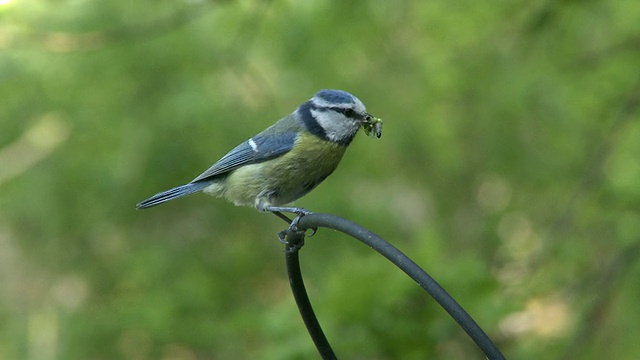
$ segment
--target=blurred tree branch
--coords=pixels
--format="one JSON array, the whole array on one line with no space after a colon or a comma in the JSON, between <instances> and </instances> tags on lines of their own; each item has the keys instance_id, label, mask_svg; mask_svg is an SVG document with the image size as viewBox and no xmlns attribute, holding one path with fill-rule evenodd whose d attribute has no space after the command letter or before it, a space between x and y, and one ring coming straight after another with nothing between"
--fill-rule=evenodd
<instances>
[{"instance_id":1,"label":"blurred tree branch","mask_svg":"<svg viewBox=\"0 0 640 360\"><path fill-rule=\"evenodd\" d=\"M603 268L592 275L582 279L579 293L592 293L596 297L588 304L573 339L568 345L562 358L568 359L573 358L582 359L590 356L593 349L587 345L593 343L596 336L604 327L611 317L611 308L618 292L623 278L637 262L640 255L640 238L636 242L624 248L618 249L608 260Z\"/></svg>"},{"instance_id":2,"label":"blurred tree branch","mask_svg":"<svg viewBox=\"0 0 640 360\"><path fill-rule=\"evenodd\" d=\"M163 16L152 21L128 24L113 28L79 33L52 31L48 31L35 27L35 30L18 30L14 27L10 30L4 30L4 34L0 34L5 39L0 46L4 48L13 48L34 42L47 51L65 53L79 51L92 51L99 50L112 45L146 40L170 33L186 25L207 13L206 9L212 4L208 1L187 2L187 5L171 14Z\"/></svg>"},{"instance_id":3,"label":"blurred tree branch","mask_svg":"<svg viewBox=\"0 0 640 360\"><path fill-rule=\"evenodd\" d=\"M569 231L573 226L579 201L589 194L594 192L602 183L604 176L604 166L609 156L617 144L616 140L619 136L619 133L624 130L624 125L633 120L640 106L640 77L636 82L627 93L612 121L606 134L604 135L600 144L591 156L588 162L583 174L578 183L562 213L558 216L556 221L550 228L547 239L544 243L548 245L544 250L539 252L537 257L538 261L551 260L547 255L555 249L560 242L558 238Z\"/></svg>"},{"instance_id":4,"label":"blurred tree branch","mask_svg":"<svg viewBox=\"0 0 640 360\"><path fill-rule=\"evenodd\" d=\"M57 113L48 113L43 115L23 133L21 137L12 143L4 147L0 148L0 185L5 182L19 175L28 170L36 164L50 155L51 153L68 139L70 131L69 124L64 119L62 115Z\"/></svg>"}]
</instances>

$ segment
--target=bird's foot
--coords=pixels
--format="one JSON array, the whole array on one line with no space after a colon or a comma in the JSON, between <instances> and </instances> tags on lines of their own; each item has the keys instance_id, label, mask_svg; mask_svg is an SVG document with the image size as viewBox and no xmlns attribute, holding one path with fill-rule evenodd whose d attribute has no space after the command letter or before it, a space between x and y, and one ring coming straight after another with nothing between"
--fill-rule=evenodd
<instances>
[{"instance_id":1,"label":"bird's foot","mask_svg":"<svg viewBox=\"0 0 640 360\"><path fill-rule=\"evenodd\" d=\"M310 211L303 208L295 207L285 207L269 206L265 208L264 207L264 211L277 212L282 212L291 213L295 214L299 216L309 215L314 213Z\"/></svg>"},{"instance_id":2,"label":"bird's foot","mask_svg":"<svg viewBox=\"0 0 640 360\"><path fill-rule=\"evenodd\" d=\"M288 221L289 219L280 212L288 212L298 214L291 222L288 228L278 233L278 237L281 242L286 245L285 252L294 252L300 250L304 244L304 238L307 231L298 229L298 223L303 216L312 214L312 212L305 209L293 207L270 207L266 210L272 212L276 215ZM317 227L311 229L312 233L307 236L313 236L317 231Z\"/></svg>"}]
</instances>

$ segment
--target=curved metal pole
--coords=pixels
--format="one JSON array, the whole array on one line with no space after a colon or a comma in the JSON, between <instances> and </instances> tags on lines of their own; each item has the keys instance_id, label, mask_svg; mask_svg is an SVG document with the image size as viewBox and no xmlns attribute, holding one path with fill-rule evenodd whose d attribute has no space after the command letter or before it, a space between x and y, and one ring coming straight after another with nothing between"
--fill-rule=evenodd
<instances>
[{"instance_id":1,"label":"curved metal pole","mask_svg":"<svg viewBox=\"0 0 640 360\"><path fill-rule=\"evenodd\" d=\"M306 325L323 358L332 359L336 358L316 318L306 293L300 272L297 252L300 247L299 245L304 239L304 231L308 229L316 229L320 227L327 227L344 233L359 240L381 254L402 270L432 296L455 320L471 338L490 360L501 360L506 359L487 335L463 308L427 273L408 257L381 237L361 226L345 219L331 214L318 214L314 213L300 217L297 223L297 229L291 229L285 230L287 242L287 268L290 274L291 287ZM326 358L319 345L327 348L330 352ZM292 272L295 276L291 277Z\"/></svg>"}]
</instances>

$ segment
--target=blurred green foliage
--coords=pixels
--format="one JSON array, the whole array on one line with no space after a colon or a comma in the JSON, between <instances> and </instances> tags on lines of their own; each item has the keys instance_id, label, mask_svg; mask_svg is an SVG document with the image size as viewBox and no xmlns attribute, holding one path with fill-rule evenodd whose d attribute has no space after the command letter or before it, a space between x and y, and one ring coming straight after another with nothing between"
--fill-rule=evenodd
<instances>
[{"instance_id":1,"label":"blurred green foliage","mask_svg":"<svg viewBox=\"0 0 640 360\"><path fill-rule=\"evenodd\" d=\"M474 1L78 1L4 0L0 12L0 359L295 359L318 358L289 292L282 252L276 234L285 224L273 216L197 195L145 211L135 211L135 203L155 193L189 181L235 145L269 125L323 88L339 88L355 93L385 124L380 141L358 136L336 173L297 205L349 218L384 236L432 274L462 304L511 359L631 359L640 353L639 275L640 214L640 7L632 0L478 2ZM316 312L338 355L347 359L482 359L482 355L459 327L422 290L380 256L344 236L325 230L308 240L301 254L304 274Z\"/></svg>"}]
</instances>

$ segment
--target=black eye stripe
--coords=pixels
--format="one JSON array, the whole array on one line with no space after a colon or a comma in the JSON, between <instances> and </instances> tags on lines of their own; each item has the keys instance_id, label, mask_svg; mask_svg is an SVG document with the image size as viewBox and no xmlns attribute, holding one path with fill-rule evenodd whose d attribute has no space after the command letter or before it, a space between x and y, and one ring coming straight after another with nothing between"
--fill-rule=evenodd
<instances>
[{"instance_id":1,"label":"black eye stripe","mask_svg":"<svg viewBox=\"0 0 640 360\"><path fill-rule=\"evenodd\" d=\"M357 112L350 108L347 108L331 107L327 109L340 113L346 116L347 117L359 119L363 119L364 118L362 114L357 113Z\"/></svg>"}]
</instances>

